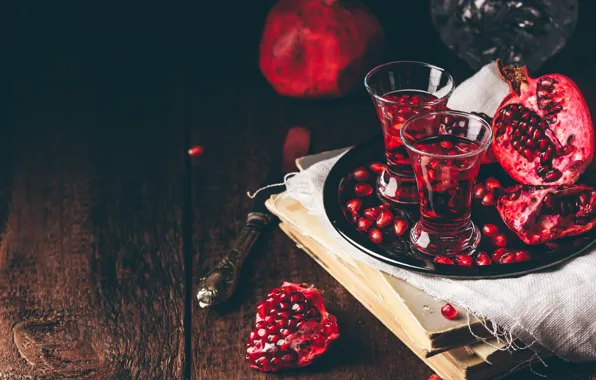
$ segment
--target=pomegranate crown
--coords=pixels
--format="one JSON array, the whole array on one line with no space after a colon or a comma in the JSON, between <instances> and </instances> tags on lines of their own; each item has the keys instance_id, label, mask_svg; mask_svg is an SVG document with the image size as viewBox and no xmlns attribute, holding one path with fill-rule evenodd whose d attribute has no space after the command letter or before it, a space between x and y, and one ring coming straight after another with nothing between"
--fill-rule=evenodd
<instances>
[{"instance_id":1,"label":"pomegranate crown","mask_svg":"<svg viewBox=\"0 0 596 380\"><path fill-rule=\"evenodd\" d=\"M527 78L529 77L527 67L524 65L504 65L499 58L496 61L500 77L509 84L511 90L520 95L521 85L528 82Z\"/></svg>"}]
</instances>

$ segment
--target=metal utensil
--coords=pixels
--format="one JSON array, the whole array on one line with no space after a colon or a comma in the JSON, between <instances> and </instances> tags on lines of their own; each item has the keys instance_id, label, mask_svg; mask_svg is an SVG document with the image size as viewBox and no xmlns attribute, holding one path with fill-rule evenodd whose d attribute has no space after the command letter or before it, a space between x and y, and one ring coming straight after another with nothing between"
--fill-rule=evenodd
<instances>
[{"instance_id":1,"label":"metal utensil","mask_svg":"<svg viewBox=\"0 0 596 380\"><path fill-rule=\"evenodd\" d=\"M300 127L293 127L288 132L285 139L281 156L276 160L266 176L259 191L255 194L252 206L248 214L245 225L236 239L233 247L222 260L203 277L200 281L197 297L200 308L209 308L222 303L229 299L235 290L239 273L245 259L264 228L270 224L275 218L265 206L265 201L272 195L284 191L280 187L285 189L284 180L284 175L296 170L295 159L307 154L310 144L310 130ZM267 187L273 184L279 184L279 186Z\"/></svg>"}]
</instances>

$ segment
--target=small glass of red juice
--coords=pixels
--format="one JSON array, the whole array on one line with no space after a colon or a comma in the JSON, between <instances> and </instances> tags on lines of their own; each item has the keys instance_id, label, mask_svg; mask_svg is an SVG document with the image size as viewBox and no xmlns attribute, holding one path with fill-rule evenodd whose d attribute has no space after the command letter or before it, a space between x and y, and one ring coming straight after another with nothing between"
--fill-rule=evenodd
<instances>
[{"instance_id":1,"label":"small glass of red juice","mask_svg":"<svg viewBox=\"0 0 596 380\"><path fill-rule=\"evenodd\" d=\"M471 220L471 210L473 195L473 188L476 182L482 159L492 140L492 130L490 125L480 117L469 113L443 110L420 114L408 120L400 130L401 137L411 159L420 199L420 219L411 229L410 238L415 248L424 253L431 255L471 254L477 248L481 237L477 228Z\"/></svg>"},{"instance_id":2,"label":"small glass of red juice","mask_svg":"<svg viewBox=\"0 0 596 380\"><path fill-rule=\"evenodd\" d=\"M447 108L447 101L454 89L454 81L450 74L438 67L426 63L410 61L398 61L384 64L375 68L369 72L365 78L365 86L373 101L381 124L384 138L387 168L379 177L377 184L377 192L385 201L409 204L416 204L419 200L411 162L400 136L400 129L408 119L418 114L434 110L442 110Z\"/></svg>"}]
</instances>

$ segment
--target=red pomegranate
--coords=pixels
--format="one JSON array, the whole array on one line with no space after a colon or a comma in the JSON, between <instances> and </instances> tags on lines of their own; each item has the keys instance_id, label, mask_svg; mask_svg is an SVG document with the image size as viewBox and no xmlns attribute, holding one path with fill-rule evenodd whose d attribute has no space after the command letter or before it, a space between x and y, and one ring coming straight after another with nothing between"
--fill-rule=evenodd
<instances>
[{"instance_id":1,"label":"red pomegranate","mask_svg":"<svg viewBox=\"0 0 596 380\"><path fill-rule=\"evenodd\" d=\"M596 191L591 187L580 185L556 186L541 186L517 185L504 190L496 205L497 210L505 223L525 244L541 244L561 237L578 235L591 230L596 223L596 218L594 214L596 206Z\"/></svg>"},{"instance_id":2,"label":"red pomegranate","mask_svg":"<svg viewBox=\"0 0 596 380\"><path fill-rule=\"evenodd\" d=\"M251 332L249 339L246 344L247 350L246 359L252 368L266 372L270 372L306 366L326 351L331 343L339 337L338 328L336 318L325 310L323 298L315 287L284 282L280 288L276 288L270 291L266 300L257 305L256 326Z\"/></svg>"},{"instance_id":3,"label":"red pomegranate","mask_svg":"<svg viewBox=\"0 0 596 380\"><path fill-rule=\"evenodd\" d=\"M495 157L506 172L514 179L522 184L539 185L554 185L573 184L589 165L594 155L594 133L589 110L583 97L576 85L570 78L559 74L550 74L535 78L530 77L525 66L505 66L498 62L500 76L510 84L510 91L500 105L493 119L494 141L492 145Z\"/></svg>"},{"instance_id":4,"label":"red pomegranate","mask_svg":"<svg viewBox=\"0 0 596 380\"><path fill-rule=\"evenodd\" d=\"M384 33L375 16L362 4L356 1L328 0L281 0L271 10L267 17L260 47L260 68L265 77L278 93L285 96L313 98L323 98L340 97L361 86L366 72L373 68L382 58L385 48L385 38Z\"/></svg>"}]
</instances>

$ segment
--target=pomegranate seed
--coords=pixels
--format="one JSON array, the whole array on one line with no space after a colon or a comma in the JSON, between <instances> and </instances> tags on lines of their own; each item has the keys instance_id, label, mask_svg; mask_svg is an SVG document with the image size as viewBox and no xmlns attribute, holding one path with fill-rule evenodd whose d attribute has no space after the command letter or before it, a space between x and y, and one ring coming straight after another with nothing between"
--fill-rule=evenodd
<instances>
[{"instance_id":1,"label":"pomegranate seed","mask_svg":"<svg viewBox=\"0 0 596 380\"><path fill-rule=\"evenodd\" d=\"M517 262L521 262L530 260L531 257L528 251L522 250L520 250L515 252L515 261Z\"/></svg>"},{"instance_id":2,"label":"pomegranate seed","mask_svg":"<svg viewBox=\"0 0 596 380\"><path fill-rule=\"evenodd\" d=\"M346 203L346 209L353 213L358 213L360 210L362 206L362 201L359 199L352 199Z\"/></svg>"},{"instance_id":3,"label":"pomegranate seed","mask_svg":"<svg viewBox=\"0 0 596 380\"><path fill-rule=\"evenodd\" d=\"M427 379L430 380L442 380L438 375L434 374L433 374Z\"/></svg>"},{"instance_id":4,"label":"pomegranate seed","mask_svg":"<svg viewBox=\"0 0 596 380\"><path fill-rule=\"evenodd\" d=\"M470 256L462 254L458 254L455 258L456 263L461 266L472 266L472 259Z\"/></svg>"},{"instance_id":5,"label":"pomegranate seed","mask_svg":"<svg viewBox=\"0 0 596 380\"><path fill-rule=\"evenodd\" d=\"M394 222L394 232L397 236L401 236L406 232L409 227L409 224L407 220L400 218L396 218Z\"/></svg>"},{"instance_id":6,"label":"pomegranate seed","mask_svg":"<svg viewBox=\"0 0 596 380\"><path fill-rule=\"evenodd\" d=\"M494 203L494 197L493 193L489 193L486 193L482 199L482 205L487 206L492 206Z\"/></svg>"},{"instance_id":7,"label":"pomegranate seed","mask_svg":"<svg viewBox=\"0 0 596 380\"><path fill-rule=\"evenodd\" d=\"M204 152L204 147L197 145L195 145L188 150L188 155L192 157L196 157L201 156Z\"/></svg>"},{"instance_id":8,"label":"pomegranate seed","mask_svg":"<svg viewBox=\"0 0 596 380\"><path fill-rule=\"evenodd\" d=\"M385 164L378 162L374 162L369 165L369 169L378 175L382 174L383 172L386 168L386 164Z\"/></svg>"},{"instance_id":9,"label":"pomegranate seed","mask_svg":"<svg viewBox=\"0 0 596 380\"><path fill-rule=\"evenodd\" d=\"M393 220L393 215L390 211L386 210L382 210L379 216L376 221L376 224L378 228L383 228L390 224Z\"/></svg>"},{"instance_id":10,"label":"pomegranate seed","mask_svg":"<svg viewBox=\"0 0 596 380\"><path fill-rule=\"evenodd\" d=\"M362 232L366 232L367 231L372 227L373 223L373 221L369 219L363 218L362 218L358 220L357 225L357 229Z\"/></svg>"},{"instance_id":11,"label":"pomegranate seed","mask_svg":"<svg viewBox=\"0 0 596 380\"><path fill-rule=\"evenodd\" d=\"M451 304L447 303L441 308L441 312L444 317L448 319L453 319L457 316L458 312L457 311Z\"/></svg>"},{"instance_id":12,"label":"pomegranate seed","mask_svg":"<svg viewBox=\"0 0 596 380\"><path fill-rule=\"evenodd\" d=\"M485 236L490 237L495 237L498 233L499 231L497 226L493 224L488 224L484 225L482 230Z\"/></svg>"},{"instance_id":13,"label":"pomegranate seed","mask_svg":"<svg viewBox=\"0 0 596 380\"><path fill-rule=\"evenodd\" d=\"M503 234L498 234L494 236L492 240L494 245L497 247L505 247L507 243L507 240L505 235Z\"/></svg>"},{"instance_id":14,"label":"pomegranate seed","mask_svg":"<svg viewBox=\"0 0 596 380\"><path fill-rule=\"evenodd\" d=\"M353 175L356 180L362 182L368 180L369 176L369 172L363 167L359 167L353 171Z\"/></svg>"},{"instance_id":15,"label":"pomegranate seed","mask_svg":"<svg viewBox=\"0 0 596 380\"><path fill-rule=\"evenodd\" d=\"M257 305L257 311L260 316L264 317L267 313L268 312L270 307L270 303L265 301L261 302Z\"/></svg>"},{"instance_id":16,"label":"pomegranate seed","mask_svg":"<svg viewBox=\"0 0 596 380\"><path fill-rule=\"evenodd\" d=\"M492 255L492 260L495 262L499 262L502 256L509 252L507 250L506 248L499 248L495 250Z\"/></svg>"},{"instance_id":17,"label":"pomegranate seed","mask_svg":"<svg viewBox=\"0 0 596 380\"><path fill-rule=\"evenodd\" d=\"M435 262L435 263L447 265L453 265L454 263L454 261L450 258L446 256L440 255L437 256L436 255L433 261Z\"/></svg>"},{"instance_id":18,"label":"pomegranate seed","mask_svg":"<svg viewBox=\"0 0 596 380\"><path fill-rule=\"evenodd\" d=\"M364 217L372 220L376 220L381 214L382 209L378 207L372 207L364 210L363 213Z\"/></svg>"},{"instance_id":19,"label":"pomegranate seed","mask_svg":"<svg viewBox=\"0 0 596 380\"><path fill-rule=\"evenodd\" d=\"M373 191L373 189L371 185L367 183L357 183L354 187L354 192L357 197L365 197L371 195Z\"/></svg>"},{"instance_id":20,"label":"pomegranate seed","mask_svg":"<svg viewBox=\"0 0 596 380\"><path fill-rule=\"evenodd\" d=\"M492 261L488 254L485 252L479 252L477 256L475 261L478 266L487 266L492 264Z\"/></svg>"},{"instance_id":21,"label":"pomegranate seed","mask_svg":"<svg viewBox=\"0 0 596 380\"><path fill-rule=\"evenodd\" d=\"M507 264L515 262L515 257L516 257L514 253L509 252L505 254L500 258L499 263L503 264Z\"/></svg>"},{"instance_id":22,"label":"pomegranate seed","mask_svg":"<svg viewBox=\"0 0 596 380\"><path fill-rule=\"evenodd\" d=\"M454 148L454 144L452 142L445 140L444 140L440 142L440 146L445 149L448 150L450 150Z\"/></svg>"},{"instance_id":23,"label":"pomegranate seed","mask_svg":"<svg viewBox=\"0 0 596 380\"><path fill-rule=\"evenodd\" d=\"M486 189L490 192L494 191L494 189L502 187L499 181L497 179L493 178L487 178L486 182Z\"/></svg>"},{"instance_id":24,"label":"pomegranate seed","mask_svg":"<svg viewBox=\"0 0 596 380\"><path fill-rule=\"evenodd\" d=\"M486 193L486 189L483 184L476 184L474 188L474 197L477 199L482 199Z\"/></svg>"},{"instance_id":25,"label":"pomegranate seed","mask_svg":"<svg viewBox=\"0 0 596 380\"><path fill-rule=\"evenodd\" d=\"M375 228L373 228L369 230L369 239L375 243L379 244L383 241L382 233L379 229Z\"/></svg>"}]
</instances>

